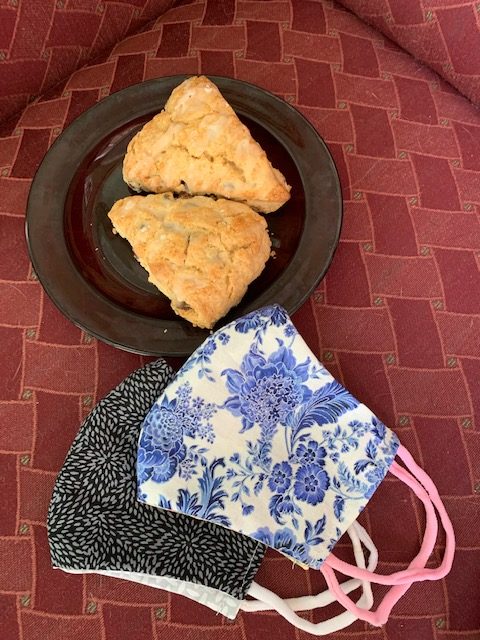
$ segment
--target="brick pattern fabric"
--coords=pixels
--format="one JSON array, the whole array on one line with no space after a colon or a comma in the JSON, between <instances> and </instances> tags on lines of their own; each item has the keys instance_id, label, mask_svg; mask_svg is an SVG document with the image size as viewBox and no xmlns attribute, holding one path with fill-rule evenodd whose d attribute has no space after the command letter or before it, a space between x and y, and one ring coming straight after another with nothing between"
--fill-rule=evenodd
<instances>
[{"instance_id":1,"label":"brick pattern fabric","mask_svg":"<svg viewBox=\"0 0 480 640\"><path fill-rule=\"evenodd\" d=\"M474 0L340 0L342 4L368 23L374 26L416 58L436 71L479 107L480 105L480 4Z\"/></svg>"},{"instance_id":2,"label":"brick pattern fabric","mask_svg":"<svg viewBox=\"0 0 480 640\"><path fill-rule=\"evenodd\" d=\"M69 76L72 72L103 52L109 51L114 44L169 8L175 0L40 0L0 0L0 121L23 109L27 103Z\"/></svg>"},{"instance_id":3,"label":"brick pattern fabric","mask_svg":"<svg viewBox=\"0 0 480 640\"><path fill-rule=\"evenodd\" d=\"M339 5L311 0L200 0L179 3L148 28L118 42L109 56L77 71L45 98L27 106L13 124L4 127L0 147L0 343L2 367L0 382L0 472L3 492L0 504L0 639L5 640L126 640L149 639L259 640L273 635L280 640L306 640L309 636L295 630L274 613L241 614L233 624L180 597L99 576L69 576L51 569L45 530L46 509L55 477L81 420L95 402L145 359L104 346L70 324L49 302L31 269L24 242L24 208L32 176L44 152L74 117L111 92L145 79L180 73L225 74L253 82L279 95L302 111L328 143L340 173L346 207L341 241L328 275L294 319L312 349L338 379L387 423L435 480L457 531L458 550L451 575L441 581L415 585L396 607L384 630L357 623L340 635L345 639L475 640L480 635L480 589L477 572L480 561L480 347L480 118L477 110L439 77ZM416 553L424 517L419 505L397 480L388 479L374 496L363 519L379 546L382 572L401 568ZM319 572L293 569L287 559L272 553L265 559L257 579L287 597L323 589ZM317 622L333 612L319 610L304 614ZM340 543L339 552L347 558L347 547ZM439 540L435 561L439 559L443 539Z\"/></svg>"}]
</instances>

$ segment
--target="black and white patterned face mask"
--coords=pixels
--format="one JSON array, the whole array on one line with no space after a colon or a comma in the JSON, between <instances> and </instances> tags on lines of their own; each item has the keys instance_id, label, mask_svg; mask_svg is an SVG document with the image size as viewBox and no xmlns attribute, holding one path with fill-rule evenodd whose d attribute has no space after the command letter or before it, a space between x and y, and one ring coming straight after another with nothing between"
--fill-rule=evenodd
<instances>
[{"instance_id":1,"label":"black and white patterned face mask","mask_svg":"<svg viewBox=\"0 0 480 640\"><path fill-rule=\"evenodd\" d=\"M265 545L246 536L211 523L139 503L136 497L136 479L135 470L137 443L142 422L155 400L174 376L173 371L161 360L134 372L96 406L83 423L57 479L48 513L48 533L53 566L69 571L97 571L122 572L121 577L145 581L149 575L159 587L189 595L226 615L247 593L266 551Z\"/></svg>"}]
</instances>

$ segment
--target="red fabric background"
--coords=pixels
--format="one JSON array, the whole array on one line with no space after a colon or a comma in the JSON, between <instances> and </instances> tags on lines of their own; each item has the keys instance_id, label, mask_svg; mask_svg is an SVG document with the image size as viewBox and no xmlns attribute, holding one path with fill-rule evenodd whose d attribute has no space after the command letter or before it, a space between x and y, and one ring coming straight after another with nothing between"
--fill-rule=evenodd
<instances>
[{"instance_id":1,"label":"red fabric background","mask_svg":"<svg viewBox=\"0 0 480 640\"><path fill-rule=\"evenodd\" d=\"M50 89L80 66L103 52L108 52L114 44L172 6L175 0L0 0L0 59L2 63L0 77L0 120L17 112L35 97Z\"/></svg>"},{"instance_id":2,"label":"red fabric background","mask_svg":"<svg viewBox=\"0 0 480 640\"><path fill-rule=\"evenodd\" d=\"M408 51L416 58L435 70L461 92L476 104L480 106L480 4L474 0L339 0L342 4Z\"/></svg>"},{"instance_id":3,"label":"red fabric background","mask_svg":"<svg viewBox=\"0 0 480 640\"><path fill-rule=\"evenodd\" d=\"M106 346L70 325L49 302L31 270L24 243L24 206L33 174L46 149L71 120L103 96L143 79L178 73L225 74L248 80L277 93L302 111L319 130L335 157L343 186L345 213L341 241L329 274L294 319L311 347L332 372L391 427L436 482L456 528L458 549L452 573L443 581L415 585L395 609L384 630L358 623L340 635L345 639L475 640L480 635L479 534L480 478L480 280L480 119L477 110L450 86L353 15L326 1L203 0L179 3L146 29L117 43L110 55L76 72L5 125L0 136L0 348L3 371L0 380L0 472L3 492L0 504L0 638L7 640L119 640L156 639L228 640L307 639L275 614L241 614L233 624L182 598L106 578L67 576L50 568L45 528L46 510L53 483L81 419L101 396L144 360ZM379 547L382 571L404 567L417 549L423 516L418 505L396 480L387 479L370 504L364 518ZM317 572L293 569L286 559L270 553L260 571L259 580L286 597L319 590L323 587ZM326 613L307 614L316 622ZM438 561L442 547L441 539L434 560Z\"/></svg>"}]
</instances>

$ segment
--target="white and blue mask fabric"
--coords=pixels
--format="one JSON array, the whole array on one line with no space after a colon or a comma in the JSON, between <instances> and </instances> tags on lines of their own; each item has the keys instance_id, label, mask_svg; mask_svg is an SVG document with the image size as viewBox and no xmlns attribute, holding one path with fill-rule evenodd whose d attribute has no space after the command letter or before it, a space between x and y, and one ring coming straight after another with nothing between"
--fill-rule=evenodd
<instances>
[{"instance_id":1,"label":"white and blue mask fabric","mask_svg":"<svg viewBox=\"0 0 480 640\"><path fill-rule=\"evenodd\" d=\"M152 408L144 422L139 442L137 468L138 498L143 503L189 515L235 530L277 550L302 565L319 569L335 544L364 508L391 466L399 445L397 437L378 420L372 412L349 393L317 360L280 306L274 305L244 316L211 335L186 363Z\"/></svg>"},{"instance_id":2,"label":"white and blue mask fabric","mask_svg":"<svg viewBox=\"0 0 480 640\"><path fill-rule=\"evenodd\" d=\"M96 406L84 421L58 476L50 503L47 526L52 563L54 567L73 572L105 572L110 575L148 584L188 596L229 617L234 617L247 593L266 551L263 544L236 532L182 514L154 509L137 501L135 469L138 437L142 423L154 401L174 376L172 369L160 359L134 372Z\"/></svg>"},{"instance_id":3,"label":"white and blue mask fabric","mask_svg":"<svg viewBox=\"0 0 480 640\"><path fill-rule=\"evenodd\" d=\"M303 341L283 308L274 305L246 315L216 332L192 355L154 405L145 420L139 440L137 466L138 500L159 509L179 512L242 533L279 551L304 567L321 569L330 591L351 615L377 626L385 623L394 605L414 582L444 578L452 566L455 544L453 527L434 483L417 464L392 431L330 375ZM407 568L385 576L339 560L331 551L343 533L352 526L388 472L404 482L424 504L426 519L425 532L419 552ZM374 612L354 603L340 587L335 571L346 576L391 587ZM445 532L445 550L441 564L433 569L425 567L435 547L438 528L437 513Z\"/></svg>"}]
</instances>

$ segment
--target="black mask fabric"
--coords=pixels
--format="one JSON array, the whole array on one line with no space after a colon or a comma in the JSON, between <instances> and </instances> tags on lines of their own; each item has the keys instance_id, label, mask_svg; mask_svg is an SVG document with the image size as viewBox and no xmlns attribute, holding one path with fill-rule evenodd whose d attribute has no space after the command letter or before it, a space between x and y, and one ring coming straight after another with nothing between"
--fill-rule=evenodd
<instances>
[{"instance_id":1,"label":"black mask fabric","mask_svg":"<svg viewBox=\"0 0 480 640\"><path fill-rule=\"evenodd\" d=\"M100 402L84 421L56 481L48 516L48 535L53 566L68 570L109 570L134 572L174 578L218 589L240 600L244 599L265 554L266 547L253 539L218 525L178 513L138 503L136 493L136 463L137 445L142 423L149 410L174 375L172 369L161 359L134 372Z\"/></svg>"}]
</instances>

